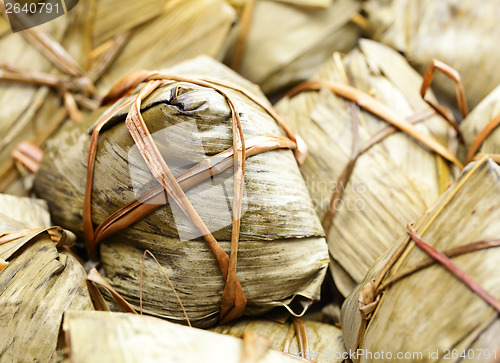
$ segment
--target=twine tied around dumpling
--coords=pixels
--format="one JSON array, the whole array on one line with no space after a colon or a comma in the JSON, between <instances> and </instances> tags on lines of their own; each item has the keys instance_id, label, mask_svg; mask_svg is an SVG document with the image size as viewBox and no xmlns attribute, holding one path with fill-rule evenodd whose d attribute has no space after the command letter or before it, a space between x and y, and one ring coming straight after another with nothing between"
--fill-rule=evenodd
<instances>
[{"instance_id":1,"label":"twine tied around dumpling","mask_svg":"<svg viewBox=\"0 0 500 363\"><path fill-rule=\"evenodd\" d=\"M138 221L161 205L146 203L157 195L166 193L171 197L200 232L216 258L226 284L223 292L220 316L221 323L237 318L243 315L247 301L236 273L237 255L240 227L245 166L245 158L267 151L278 149L289 149L294 151L297 161L300 165L305 157L306 151L299 139L291 131L271 107L263 103L256 97L240 87L224 82L203 77L189 77L146 71L139 71L124 78L114 86L103 100L103 104L108 104L119 100L123 101L107 114L91 129L91 137L88 156L86 189L83 210L84 235L89 256L93 259L97 259L97 246L99 242ZM186 82L213 89L225 98L231 110L233 147L203 161L181 175L174 177L155 143L141 114L141 102L158 88L177 82ZM91 204L92 184L99 134L112 124L113 115L128 106L131 106L125 121L127 128L149 169L160 185L116 211L94 229L91 216ZM231 243L230 257L221 247L186 196L184 191L210 177L227 169L234 165L234 186ZM261 136L245 141L239 114L236 104L222 87L238 90L264 109L282 128L289 137ZM123 98L129 94L141 83L146 83L135 96Z\"/></svg>"}]
</instances>

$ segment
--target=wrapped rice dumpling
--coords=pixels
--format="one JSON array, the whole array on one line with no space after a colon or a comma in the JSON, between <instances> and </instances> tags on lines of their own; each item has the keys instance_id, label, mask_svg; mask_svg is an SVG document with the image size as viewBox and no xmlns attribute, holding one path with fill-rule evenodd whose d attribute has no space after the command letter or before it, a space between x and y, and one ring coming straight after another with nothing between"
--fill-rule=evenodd
<instances>
[{"instance_id":1,"label":"wrapped rice dumpling","mask_svg":"<svg viewBox=\"0 0 500 363\"><path fill-rule=\"evenodd\" d=\"M60 69L66 67L65 71L76 80L81 73L86 61L86 54L91 48L85 36L90 18L90 1L80 1L79 5L67 14L37 27L13 34L6 16L7 30L0 34L0 51L2 58L0 73L0 122L0 191L6 190L15 179L17 174L11 154L19 142L26 140L33 140L40 146L47 134L53 131L67 116L58 112L61 108L60 95L53 91L47 84L61 86L60 91L69 86L71 82L63 78ZM58 48L47 54L47 47L40 47L44 40L50 45L56 44L66 50L62 56ZM83 94L91 91L83 81L73 85L73 92L77 89ZM27 79L34 78L39 80L37 85L9 81L19 79ZM23 193L21 186L17 183L9 192ZM53 61L56 52L60 56L55 65ZM70 64L65 61L65 54L72 60ZM76 27L80 28L78 32L74 31Z\"/></svg>"},{"instance_id":2,"label":"wrapped rice dumpling","mask_svg":"<svg viewBox=\"0 0 500 363\"><path fill-rule=\"evenodd\" d=\"M96 108L102 95L124 75L139 69L154 69L165 68L199 55L215 56L219 51L235 18L234 9L223 0L193 0L188 2L181 0L144 0L139 2L128 0L80 0L74 8L63 16L41 26L14 34L9 30L0 34L0 52L3 56L0 68L0 102L3 106L0 111L0 191L19 194L26 193L17 182L13 184L17 174L11 154L19 142L30 139L39 147L69 118L80 121L84 114Z\"/></svg>"},{"instance_id":3,"label":"wrapped rice dumpling","mask_svg":"<svg viewBox=\"0 0 500 363\"><path fill-rule=\"evenodd\" d=\"M342 362L346 356L341 329L331 325L309 320L304 320L298 318L293 321L283 323L270 320L256 319L243 319L225 324L211 329L213 331L222 334L236 337L240 337L247 331L251 331L268 340L272 343L272 349L286 353L296 357L304 358L318 363L327 362Z\"/></svg>"},{"instance_id":4,"label":"wrapped rice dumpling","mask_svg":"<svg viewBox=\"0 0 500 363\"><path fill-rule=\"evenodd\" d=\"M185 322L179 299L193 325L204 326L245 313L250 315L262 313L274 307L318 299L320 286L328 264L328 255L323 232L291 149L298 153L293 134L282 129L265 99L256 87L212 59L202 56L161 73L141 72L126 78L111 91L110 97L124 85L135 87L134 79L149 81L137 92L122 98L100 118L91 130L92 137L87 131L94 121L90 120L75 127L67 127L49 142L35 180L35 192L48 201L53 220L85 237L91 258L99 255L109 283L134 306L139 306L141 295L145 313ZM229 310L225 300L232 288L240 291L233 298L236 310ZM149 256L141 269L141 260L147 249L159 260L159 267ZM172 281L173 289L169 287L165 275ZM298 314L304 308L293 306ZM234 280L225 284L227 275Z\"/></svg>"},{"instance_id":5,"label":"wrapped rice dumpling","mask_svg":"<svg viewBox=\"0 0 500 363\"><path fill-rule=\"evenodd\" d=\"M462 133L468 150L467 157L467 162L480 158L485 154L490 155L497 163L500 162L500 128L497 127L500 123L500 87L498 87L493 91L473 109L469 115L461 122L460 129Z\"/></svg>"},{"instance_id":6,"label":"wrapped rice dumpling","mask_svg":"<svg viewBox=\"0 0 500 363\"><path fill-rule=\"evenodd\" d=\"M65 250L64 246L74 242L74 235L57 227L50 228L50 219L46 204L43 201L0 194L0 329L2 333L0 337L0 356L3 361L19 362L38 361L46 362L51 358L56 348L58 333L64 310L94 310L87 290L85 270L75 258ZM56 246L53 240L58 241Z\"/></svg>"},{"instance_id":7,"label":"wrapped rice dumpling","mask_svg":"<svg viewBox=\"0 0 500 363\"><path fill-rule=\"evenodd\" d=\"M498 269L500 261L500 225L498 221L500 217L500 167L491 160L485 158L469 165L448 190L414 225L408 225L406 234L386 253L376 262L364 280L346 300L342 308L342 328L347 349L369 352L385 352L387 358L390 353L395 360L397 352L415 352L421 355L405 356L408 361L459 361L488 362L497 361L500 353L499 333L500 287ZM374 360L365 354L354 361L365 362Z\"/></svg>"},{"instance_id":8,"label":"wrapped rice dumpling","mask_svg":"<svg viewBox=\"0 0 500 363\"><path fill-rule=\"evenodd\" d=\"M496 54L498 48L497 41L500 35L500 28L497 20L500 15L500 9L496 0L477 1L433 0L414 1L408 0L371 0L364 3L370 25L368 32L371 37L405 54L415 67L422 72L435 57L456 69L460 74L466 90L470 108L474 107L500 83L500 75L493 71L498 63L500 56ZM444 92L450 100L454 100L455 92L452 83L440 77L432 84L436 91Z\"/></svg>"},{"instance_id":9,"label":"wrapped rice dumpling","mask_svg":"<svg viewBox=\"0 0 500 363\"><path fill-rule=\"evenodd\" d=\"M422 79L399 54L387 47L369 40L361 40L359 47L343 57L336 53L329 59L309 83L299 86L276 105L277 109L287 122L308 144L309 154L301 169L318 214L322 218L332 259L331 270L338 289L345 297L362 280L368 269L381 254L392 245L403 231L405 222L416 218L439 197L453 177L447 159L460 164L456 158L446 149L451 127L420 98L419 92Z\"/></svg>"},{"instance_id":10,"label":"wrapped rice dumpling","mask_svg":"<svg viewBox=\"0 0 500 363\"><path fill-rule=\"evenodd\" d=\"M230 362L281 362L297 362L290 357L272 350L263 342L244 339L239 339L198 329L185 327L152 317L121 313L72 311L65 314L55 362L89 363L100 361L114 363L143 361L148 362L215 362L219 361Z\"/></svg>"},{"instance_id":11,"label":"wrapped rice dumpling","mask_svg":"<svg viewBox=\"0 0 500 363\"><path fill-rule=\"evenodd\" d=\"M228 39L229 47L224 60L247 79L260 85L266 95L290 85L309 78L333 51L347 52L354 47L360 33L360 27L350 20L358 14L362 3L357 0L346 0L324 1L306 1L247 0L239 22L232 31Z\"/></svg>"}]
</instances>

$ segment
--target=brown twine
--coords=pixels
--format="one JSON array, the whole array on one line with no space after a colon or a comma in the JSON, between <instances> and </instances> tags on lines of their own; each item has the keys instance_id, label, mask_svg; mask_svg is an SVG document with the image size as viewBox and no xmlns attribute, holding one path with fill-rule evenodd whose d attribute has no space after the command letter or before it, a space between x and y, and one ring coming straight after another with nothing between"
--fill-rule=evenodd
<instances>
[{"instance_id":1,"label":"brown twine","mask_svg":"<svg viewBox=\"0 0 500 363\"><path fill-rule=\"evenodd\" d=\"M293 322L295 329L298 343L299 347L301 353L304 358L308 357L310 354L309 349L309 345L307 335L307 331L306 326L302 318L298 317L293 317Z\"/></svg>"},{"instance_id":2,"label":"brown twine","mask_svg":"<svg viewBox=\"0 0 500 363\"><path fill-rule=\"evenodd\" d=\"M439 252L422 239L420 235L424 233L432 223L440 212L456 194L472 174L486 162L488 158L482 158L467 175L462 178L456 187L428 220L425 226L421 226L423 221L429 216L427 211L414 228L413 223L406 226L409 237L400 244L391 256L377 277L363 286L358 299L358 306L362 318L355 341L355 349L363 347L365 335L371 321L376 313L378 305L389 287L408 276L438 263L449 271L475 293L500 313L500 301L491 295L469 276L452 262L450 258L467 254L473 252L500 246L500 239L485 240L471 243L443 252ZM388 276L389 272L397 263L401 264L403 255L407 256L412 247L408 245L412 242L431 257L408 266L397 273L398 266L392 276ZM415 231L421 227L420 234Z\"/></svg>"},{"instance_id":3,"label":"brown twine","mask_svg":"<svg viewBox=\"0 0 500 363\"><path fill-rule=\"evenodd\" d=\"M421 237L415 230L412 223L407 225L407 232L410 237L407 241L412 241L424 252L431 256L407 267L396 275L383 279L399 259L408 246L408 243L403 243L386 265L380 275L382 279L372 279L361 288L358 300L358 306L362 319L358 332L355 346L357 350L362 347L369 321L373 318L374 312L381 300L381 295L386 292L388 288L397 282L413 274L436 264L440 264L477 295L497 311L500 312L500 301L489 293L477 282L465 272L452 262L451 258L461 256L470 253L500 246L500 239L487 240L470 243L465 245L442 252L438 251L425 241Z\"/></svg>"},{"instance_id":4,"label":"brown twine","mask_svg":"<svg viewBox=\"0 0 500 363\"><path fill-rule=\"evenodd\" d=\"M451 259L441 252L437 250L421 238L414 229L412 224L407 224L407 231L413 241L419 248L430 256L438 263L444 267L458 279L462 281L468 288L481 298L498 312L500 313L500 301L490 294L477 282L465 272L452 262Z\"/></svg>"},{"instance_id":5,"label":"brown twine","mask_svg":"<svg viewBox=\"0 0 500 363\"><path fill-rule=\"evenodd\" d=\"M455 156L433 137L422 132L417 129L410 123L395 113L392 109L366 93L354 87L337 82L321 80L312 80L300 84L291 90L286 96L289 98L300 92L314 90L318 90L324 87L335 93L337 95L347 99L357 104L362 108L384 120L401 131L407 134L411 137L420 142L445 159L453 163L461 170L463 166L459 160Z\"/></svg>"},{"instance_id":6,"label":"brown twine","mask_svg":"<svg viewBox=\"0 0 500 363\"><path fill-rule=\"evenodd\" d=\"M167 281L173 292L182 310L187 322L188 326L192 327L191 323L186 310L175 288L168 275L163 267L156 258L153 253L146 249L144 252L143 257L141 262L140 283L140 315L144 314L143 313L143 292L142 288L143 284L143 276L144 266L146 255L150 255L151 257L159 267Z\"/></svg>"},{"instance_id":7,"label":"brown twine","mask_svg":"<svg viewBox=\"0 0 500 363\"><path fill-rule=\"evenodd\" d=\"M68 115L75 122L81 121L82 115L78 106L91 110L95 109L99 106L100 98L95 89L94 84L111 65L127 43L130 33L119 34L111 40L105 52L97 59L93 63L87 74L64 48L49 34L40 29L34 30L26 26L27 29L19 33L36 48L60 70L66 75L58 76L48 73L25 70L10 64L0 64L0 80L25 83L50 87L55 89L59 92L63 105L46 126L35 138L34 143L38 146L42 146L46 139L65 121ZM0 179L0 191L4 190L16 179L17 171L12 160ZM13 18L22 23L30 22L23 14L16 14ZM0 11L6 17L4 2L0 0ZM92 2L94 10L95 11L96 2Z\"/></svg>"},{"instance_id":8,"label":"brown twine","mask_svg":"<svg viewBox=\"0 0 500 363\"><path fill-rule=\"evenodd\" d=\"M256 0L246 0L243 9L241 17L241 23L237 39L234 56L232 61L231 68L235 71L239 71L245 48L245 46L253 15Z\"/></svg>"},{"instance_id":9,"label":"brown twine","mask_svg":"<svg viewBox=\"0 0 500 363\"><path fill-rule=\"evenodd\" d=\"M351 101L355 104L359 106L388 122L392 126L383 130L376 134L369 140L362 145L359 145L359 131L358 109L351 108L353 125L353 147L351 155L338 180L337 185L330 201L330 206L322 221L325 231L329 230L333 221L338 204L351 175L357 160L362 154L381 141L398 131L402 131L428 147L442 157L451 162L461 169L464 168L459 160L441 144L431 136L423 133L416 129L413 124L431 116L430 110L426 110L408 119L402 119L388 107L369 95L356 88L336 82L317 80L304 82L290 91L286 97L290 98L301 92L312 90L318 90L325 87L338 95Z\"/></svg>"},{"instance_id":10,"label":"brown twine","mask_svg":"<svg viewBox=\"0 0 500 363\"><path fill-rule=\"evenodd\" d=\"M109 311L109 309L103 298L101 293L97 287L100 286L108 291L114 299L122 311L130 313L137 314L136 310L103 278L95 268L92 268L89 272L86 280L90 295L95 308L102 311Z\"/></svg>"},{"instance_id":11,"label":"brown twine","mask_svg":"<svg viewBox=\"0 0 500 363\"><path fill-rule=\"evenodd\" d=\"M422 85L420 90L420 94L423 100L428 104L450 124L455 130L460 138L463 140L462 134L458 125L449 109L443 105L435 103L426 97L427 90L429 89L433 79L435 70L440 70L444 74L455 82L455 86L457 102L462 118L466 117L468 113L468 108L464 89L460 75L456 70L443 62L433 58L424 75Z\"/></svg>"},{"instance_id":12,"label":"brown twine","mask_svg":"<svg viewBox=\"0 0 500 363\"><path fill-rule=\"evenodd\" d=\"M420 132L412 125L433 115L435 111L440 115L455 129L459 132L458 127L451 116L446 114L443 106L434 104L424 96L430 86L435 68L440 69L456 81L458 101L463 117L468 113L465 98L459 75L450 67L435 60L430 66L423 80L421 91L421 96L432 108L420 112L407 119L402 119L388 107L369 95L353 87L338 82L319 80L307 81L297 86L287 93L286 97L290 98L301 92L320 89L324 87L338 95L353 102L351 109L353 138L351 155L337 182L337 186L330 200L330 206L322 221L325 231L329 230L333 221L339 201L352 173L356 162L361 155L372 147L398 131L402 131L428 147L440 156L456 165L460 169L464 168L458 159L431 136ZM373 314L380 300L380 294L376 287L382 282L373 280L363 286L359 299L358 305L362 319L356 339L356 347L361 346L364 338L364 333ZM391 125L376 134L364 144L360 145L359 128L359 106L377 116ZM388 266L392 266L404 251L406 246L402 245L389 262ZM386 271L380 276L385 276L389 269L387 266Z\"/></svg>"},{"instance_id":13,"label":"brown twine","mask_svg":"<svg viewBox=\"0 0 500 363\"><path fill-rule=\"evenodd\" d=\"M146 82L137 95L126 99L107 115L93 128L89 148L87 171L87 180L83 211L84 234L89 256L94 260L97 256L97 246L103 239L128 227L162 205L158 203L149 204L144 202L154 202L155 198L165 193L172 197L182 210L200 231L217 260L226 284L222 297L220 318L222 323L236 318L242 315L246 304L246 299L236 273L236 269L245 163L247 157L271 150L283 148L297 150L296 138L270 106L263 103L254 96L237 86L220 81L163 74L155 72L140 71L127 76L115 85L104 99L104 102L112 102L127 95L141 83ZM143 119L140 110L142 100L158 88L174 82L186 82L213 89L225 97L231 109L233 132L233 147L220 153L216 157L208 158L177 177L173 176L155 144ZM99 135L108 126L113 115L131 104L125 123L131 135L138 147L148 167L160 185L142 196L129 203L112 214L94 230L91 215L91 202L93 176ZM234 165L234 199L230 257L222 248L206 226L184 193L184 191L206 179L227 169ZM289 138L266 136L258 137L245 142L237 109L233 100L219 85L241 92L254 101L270 114L283 127ZM298 151L296 157L304 154Z\"/></svg>"},{"instance_id":14,"label":"brown twine","mask_svg":"<svg viewBox=\"0 0 500 363\"><path fill-rule=\"evenodd\" d=\"M478 151L481 146L486 139L500 124L500 114L499 114L492 118L480 133L476 136L471 144L467 153L467 162L473 161L478 155ZM491 154L494 160L498 163L499 157L495 154ZM489 154L482 154L478 156L481 157Z\"/></svg>"},{"instance_id":15,"label":"brown twine","mask_svg":"<svg viewBox=\"0 0 500 363\"><path fill-rule=\"evenodd\" d=\"M307 329L305 323L301 317L292 316L292 322L285 338L284 345L282 353L296 357L296 356L290 353L290 346L294 337L296 336L300 353L298 358L307 358L310 354L309 345L309 341L307 335Z\"/></svg>"},{"instance_id":16,"label":"brown twine","mask_svg":"<svg viewBox=\"0 0 500 363\"><path fill-rule=\"evenodd\" d=\"M421 132L411 124L424 120L432 115L431 110L425 110L406 119L402 119L390 108L364 92L351 86L337 82L321 80L312 80L301 83L288 92L285 97L290 98L297 94L305 91L318 90L325 87L336 94L353 102L351 110L353 123L352 128L353 139L351 155L337 181L335 190L330 200L329 208L322 220L323 227L327 234L330 229L341 197L349 180L357 160L362 154L381 141L398 131L402 131L411 137L420 142L445 159L451 162L461 170L463 166L454 155L430 135ZM420 93L423 100L427 103L440 115L461 135L458 126L451 115L445 113L446 107L434 103L425 97L434 75L434 70L439 69L456 82L457 99L463 118L468 113L464 90L458 72L443 62L433 60L427 70L422 82ZM391 126L379 132L362 145L359 145L359 109L353 105L361 107L389 123ZM340 64L339 69L343 71L345 82L350 82L338 57L333 57Z\"/></svg>"},{"instance_id":17,"label":"brown twine","mask_svg":"<svg viewBox=\"0 0 500 363\"><path fill-rule=\"evenodd\" d=\"M282 352L285 353L289 353L290 346L294 337L296 333L294 324L292 323L289 328L287 334L285 338L284 344Z\"/></svg>"},{"instance_id":18,"label":"brown twine","mask_svg":"<svg viewBox=\"0 0 500 363\"><path fill-rule=\"evenodd\" d=\"M80 106L98 105L95 101L99 99L93 83L97 78L91 79L80 66L64 48L50 34L40 30L34 31L30 26L30 19L23 14L15 14L12 20L27 30L21 32L25 39L41 52L45 57L51 61L53 65L65 74L64 76L57 76L49 73L26 70L9 64L0 64L0 79L9 81L33 84L51 87L58 91L70 118L76 122L82 120L82 115L78 107L75 95L79 95L81 100ZM106 57L100 62L99 69L107 69L116 55L116 49L112 49L115 53ZM98 74L94 72L93 76L99 76L103 73ZM121 47L126 44L120 43Z\"/></svg>"},{"instance_id":19,"label":"brown twine","mask_svg":"<svg viewBox=\"0 0 500 363\"><path fill-rule=\"evenodd\" d=\"M446 257L451 258L460 256L471 253L471 252L483 250L491 248L500 247L500 239L490 239L492 240L487 240L471 243L448 250L442 252ZM389 286L407 276L431 266L437 262L431 258L426 258L405 268L396 275L388 278L379 285L378 292L385 290Z\"/></svg>"}]
</instances>

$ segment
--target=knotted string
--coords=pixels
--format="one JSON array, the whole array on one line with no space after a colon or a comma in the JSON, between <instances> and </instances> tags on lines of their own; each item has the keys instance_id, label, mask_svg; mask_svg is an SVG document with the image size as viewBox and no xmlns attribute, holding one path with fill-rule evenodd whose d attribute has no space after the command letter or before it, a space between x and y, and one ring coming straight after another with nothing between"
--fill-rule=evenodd
<instances>
[{"instance_id":1,"label":"knotted string","mask_svg":"<svg viewBox=\"0 0 500 363\"><path fill-rule=\"evenodd\" d=\"M89 255L94 260L97 256L97 246L100 241L126 228L161 206L163 203L154 203L155 199L165 193L175 201L186 215L199 230L212 251L217 260L226 284L223 292L220 317L221 323L234 319L242 315L246 305L246 299L236 274L237 254L241 216L245 163L247 157L275 149L294 149L297 159L303 159L304 151L297 148L296 138L279 117L271 108L246 91L229 83L197 77L186 77L155 72L140 71L126 77L115 86L104 99L106 103L121 99L142 83L146 83L137 95L124 100L111 112L105 115L93 129L89 148L87 172L87 181L83 211L84 234ZM154 91L173 82L186 82L213 89L226 99L231 109L233 136L233 147L201 162L181 175L174 177L154 142L140 112L141 102ZM92 223L91 212L92 183L99 135L111 121L114 114L131 105L125 122L127 127L149 169L160 185L124 206L110 216L95 229ZM230 257L222 248L202 220L186 196L184 191L206 179L225 170L231 166L235 168L231 244ZM289 137L261 136L245 142L237 106L221 86L241 92L257 103L281 125Z\"/></svg>"}]
</instances>

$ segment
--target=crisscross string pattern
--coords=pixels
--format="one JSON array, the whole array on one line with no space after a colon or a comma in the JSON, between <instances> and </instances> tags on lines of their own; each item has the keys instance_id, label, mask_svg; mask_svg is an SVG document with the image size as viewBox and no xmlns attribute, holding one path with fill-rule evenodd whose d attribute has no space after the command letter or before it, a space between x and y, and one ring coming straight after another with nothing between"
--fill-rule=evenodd
<instances>
[{"instance_id":1,"label":"crisscross string pattern","mask_svg":"<svg viewBox=\"0 0 500 363\"><path fill-rule=\"evenodd\" d=\"M360 107L386 121L390 126L374 135L371 139L364 143L360 144L358 116L356 107L352 109L353 133L353 145L351 155L337 182L337 186L331 198L329 209L325 215L322 222L327 234L330 229L336 210L344 189L348 182L354 168L356 162L361 155L372 147L397 131L402 131L442 157L455 165L461 170L463 166L453 153L452 153L433 137L422 132L416 128L413 124L433 115L434 111L430 109L417 114L413 117L409 119L403 119L387 106L366 93L354 87L338 82L322 80L311 80L298 85L289 92L286 97L290 98L301 92L317 90L324 88L328 89L337 95L351 101Z\"/></svg>"},{"instance_id":2,"label":"crisscross string pattern","mask_svg":"<svg viewBox=\"0 0 500 363\"><path fill-rule=\"evenodd\" d=\"M366 333L371 322L375 318L378 306L382 303L385 292L394 284L413 274L437 263L447 270L479 297L498 312L500 313L500 300L493 296L469 275L454 263L451 258L456 257L486 249L500 247L500 239L493 239L473 242L442 252L437 250L421 237L431 225L435 218L454 196L457 192L453 192L434 214L426 225L422 226L422 219L414 227L413 223L407 225L407 232L409 237L402 242L390 257L388 261L379 274L369 281L361 288L358 299L358 306L362 319L356 336L355 349L362 349ZM400 269L403 260L407 257L414 246L416 246L426 253L429 257ZM486 162L487 158L483 158L470 172L469 177ZM465 176L455 191L467 180L468 176ZM388 273L394 268L393 274ZM421 229L418 234L416 229Z\"/></svg>"},{"instance_id":3,"label":"crisscross string pattern","mask_svg":"<svg viewBox=\"0 0 500 363\"><path fill-rule=\"evenodd\" d=\"M64 75L55 75L50 73L33 71L10 64L0 63L0 80L14 82L18 82L42 86L47 86L57 90L61 97L63 106L53 116L32 142L40 148L45 142L60 126L69 117L76 122L82 120L82 114L79 107L91 110L98 108L101 98L97 93L94 85L114 61L126 45L130 36L130 32L123 33L106 42L106 49L95 56L88 54L88 63L92 63L91 68L86 71L80 66L58 41L57 41L48 33L39 28L33 31L29 17L22 13L11 14L8 20L4 2L0 0L0 12L6 20L18 22L20 27L26 29L20 32L25 40L39 50ZM13 159L4 173L0 177L0 191L4 191L14 180L17 174ZM9 134L3 142L9 139Z\"/></svg>"},{"instance_id":4,"label":"crisscross string pattern","mask_svg":"<svg viewBox=\"0 0 500 363\"><path fill-rule=\"evenodd\" d=\"M84 234L89 256L95 260L97 256L97 245L104 239L130 226L161 206L165 193L174 200L184 213L199 230L216 258L226 284L222 297L220 317L221 323L234 319L242 315L247 301L236 273L237 255L240 227L245 164L246 158L264 152L277 149L289 149L295 152L297 160L303 160L304 152L297 147L297 140L295 136L271 107L261 101L255 96L238 86L202 77L188 77L164 74L156 72L140 71L126 77L113 87L105 98L106 104L121 98L123 102L103 117L93 129L89 148L87 170L87 180L83 211ZM225 98L231 110L233 147L204 160L182 174L174 177L153 140L140 111L142 101L155 90L176 82L186 82L213 89ZM92 186L99 134L110 125L111 117L129 105L131 106L125 121L127 127L143 158L159 185L121 208L108 217L95 230L92 222L91 214L92 196ZM230 257L224 251L200 217L187 197L185 191L206 179L227 169L234 165L234 190ZM247 141L244 137L237 105L223 88L233 89L242 93L262 107L284 130L288 137L266 136L256 137ZM123 98L144 81L145 84L137 94L128 98Z\"/></svg>"},{"instance_id":5,"label":"crisscross string pattern","mask_svg":"<svg viewBox=\"0 0 500 363\"><path fill-rule=\"evenodd\" d=\"M36 48L58 69L65 75L59 76L44 72L40 72L23 69L11 64L0 64L0 79L8 81L32 84L51 87L57 90L61 96L65 108L69 116L75 121L79 121L83 118L78 105L92 110L96 108L100 99L96 91L94 84L110 65L126 43L123 34L112 41L115 45L86 72L73 58L60 43L55 40L49 33L38 29L36 31L32 29L35 25L25 14L10 14L9 20L15 22L19 28L25 28L20 34L31 44ZM4 4L0 1L0 12L6 17Z\"/></svg>"}]
</instances>

